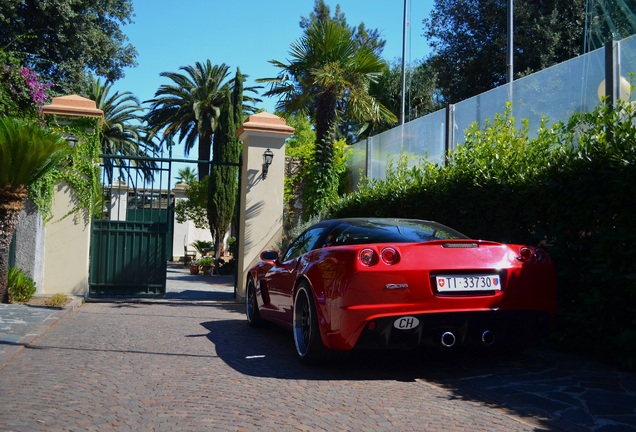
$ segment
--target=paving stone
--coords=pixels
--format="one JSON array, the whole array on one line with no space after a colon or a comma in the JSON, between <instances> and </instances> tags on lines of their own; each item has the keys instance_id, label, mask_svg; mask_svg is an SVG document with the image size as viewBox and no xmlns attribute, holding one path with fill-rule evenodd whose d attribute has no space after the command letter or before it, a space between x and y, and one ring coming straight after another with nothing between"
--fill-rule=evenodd
<instances>
[{"instance_id":1,"label":"paving stone","mask_svg":"<svg viewBox=\"0 0 636 432\"><path fill-rule=\"evenodd\" d=\"M246 323L242 305L226 301L173 301L163 302L92 302L73 310L3 363L0 370L0 430L28 431L91 430L286 431L602 431L635 430L636 376L585 360L533 349L516 362L494 358L399 352L354 353L345 363L323 367L307 367L296 361L291 334L272 326L252 330ZM234 288L225 286L226 295Z\"/></svg>"}]
</instances>

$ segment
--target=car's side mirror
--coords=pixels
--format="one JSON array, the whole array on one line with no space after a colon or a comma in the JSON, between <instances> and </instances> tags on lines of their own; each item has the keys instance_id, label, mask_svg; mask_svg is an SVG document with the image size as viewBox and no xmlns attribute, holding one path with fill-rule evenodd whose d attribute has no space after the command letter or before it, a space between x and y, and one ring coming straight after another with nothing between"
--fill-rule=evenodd
<instances>
[{"instance_id":1,"label":"car's side mirror","mask_svg":"<svg viewBox=\"0 0 636 432\"><path fill-rule=\"evenodd\" d=\"M279 255L277 251L273 250L266 250L262 252L261 251L260 258L262 261L276 261L279 257Z\"/></svg>"}]
</instances>

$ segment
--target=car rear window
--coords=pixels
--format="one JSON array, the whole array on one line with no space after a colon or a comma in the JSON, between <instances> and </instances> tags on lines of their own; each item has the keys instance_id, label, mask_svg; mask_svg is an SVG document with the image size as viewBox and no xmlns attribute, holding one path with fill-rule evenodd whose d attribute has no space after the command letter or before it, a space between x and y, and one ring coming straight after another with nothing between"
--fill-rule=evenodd
<instances>
[{"instance_id":1,"label":"car rear window","mask_svg":"<svg viewBox=\"0 0 636 432\"><path fill-rule=\"evenodd\" d=\"M370 220L347 222L336 226L330 236L328 243L335 246L342 245L367 244L372 243L390 243L423 242L437 240L460 239L467 239L465 235L445 226L434 222L407 220L384 221Z\"/></svg>"}]
</instances>

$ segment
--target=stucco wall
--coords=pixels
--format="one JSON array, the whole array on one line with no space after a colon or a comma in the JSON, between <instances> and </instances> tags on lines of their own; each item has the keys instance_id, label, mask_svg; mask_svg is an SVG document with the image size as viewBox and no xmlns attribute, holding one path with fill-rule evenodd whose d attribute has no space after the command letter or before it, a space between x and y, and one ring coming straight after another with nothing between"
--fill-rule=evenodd
<instances>
[{"instance_id":1,"label":"stucco wall","mask_svg":"<svg viewBox=\"0 0 636 432\"><path fill-rule=\"evenodd\" d=\"M83 212L78 215L74 214L62 219L73 206L72 192L67 184L61 184L56 187L52 208L53 218L46 224L45 237L43 291L46 295L60 293L82 296L87 295L89 284L88 277L90 245L90 225L88 215Z\"/></svg>"},{"instance_id":2,"label":"stucco wall","mask_svg":"<svg viewBox=\"0 0 636 432\"><path fill-rule=\"evenodd\" d=\"M237 284L237 299L244 299L247 270L258 262L261 250L274 249L281 240L283 221L284 170L285 154L285 141L293 132L293 128L287 126L283 119L268 113L260 113L250 117L238 132L243 142L243 156L241 200L242 211L238 242L239 250ZM262 179L263 169L263 153L269 148L274 154L266 179Z\"/></svg>"}]
</instances>

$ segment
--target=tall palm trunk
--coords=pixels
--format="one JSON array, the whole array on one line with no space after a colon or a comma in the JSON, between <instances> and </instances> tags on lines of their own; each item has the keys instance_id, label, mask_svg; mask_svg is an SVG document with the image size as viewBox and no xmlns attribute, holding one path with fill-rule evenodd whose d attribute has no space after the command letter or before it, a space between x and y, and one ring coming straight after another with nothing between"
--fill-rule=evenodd
<instances>
[{"instance_id":1,"label":"tall palm trunk","mask_svg":"<svg viewBox=\"0 0 636 432\"><path fill-rule=\"evenodd\" d=\"M207 161L198 163L198 180L201 181L210 174L210 166L209 162L211 158L212 131L213 130L209 129L201 135L199 135L198 152L198 157L200 161Z\"/></svg>"},{"instance_id":2,"label":"tall palm trunk","mask_svg":"<svg viewBox=\"0 0 636 432\"><path fill-rule=\"evenodd\" d=\"M20 213L24 207L24 203L28 194L27 189L23 186L14 187L10 185L0 188L0 303L8 303L8 287L7 283L9 259L9 247L12 240L12 237L17 225Z\"/></svg>"},{"instance_id":3,"label":"tall palm trunk","mask_svg":"<svg viewBox=\"0 0 636 432\"><path fill-rule=\"evenodd\" d=\"M327 92L320 95L317 99L316 124L315 165L315 171L312 176L312 182L311 189L313 189L312 198L307 200L306 204L308 207L307 215L317 214L319 210L324 208L328 199L337 188L337 180L333 174L333 160L336 122L337 115L336 108L336 99L333 93Z\"/></svg>"}]
</instances>

